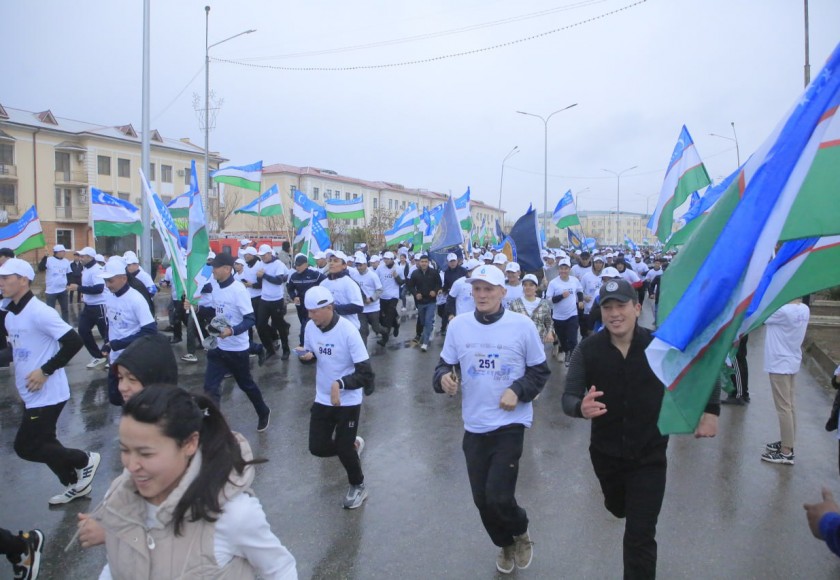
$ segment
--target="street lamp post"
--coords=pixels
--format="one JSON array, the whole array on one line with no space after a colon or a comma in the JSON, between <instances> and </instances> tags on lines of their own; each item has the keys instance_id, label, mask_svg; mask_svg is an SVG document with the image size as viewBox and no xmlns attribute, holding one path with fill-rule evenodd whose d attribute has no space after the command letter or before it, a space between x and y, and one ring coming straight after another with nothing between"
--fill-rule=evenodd
<instances>
[{"instance_id":1,"label":"street lamp post","mask_svg":"<svg viewBox=\"0 0 840 580\"><path fill-rule=\"evenodd\" d=\"M548 211L547 198L547 186L548 164L548 123L552 116L558 113L577 106L577 102L564 108L554 111L546 117L522 111L516 111L517 113L535 117L541 120L544 124L545 133L544 142L544 204L543 227L543 231L547 232Z\"/></svg>"},{"instance_id":2,"label":"street lamp post","mask_svg":"<svg viewBox=\"0 0 840 580\"><path fill-rule=\"evenodd\" d=\"M620 243L620 196L620 179L621 175L628 171L633 170L639 166L632 166L621 171L617 172L607 169L601 169L617 177L617 195L616 218L616 228L617 226L616 235L616 244Z\"/></svg>"},{"instance_id":3,"label":"street lamp post","mask_svg":"<svg viewBox=\"0 0 840 580\"><path fill-rule=\"evenodd\" d=\"M503 181L505 162L510 158L516 154L520 152L518 146L514 146L512 150L504 157L501 168L500 187L499 198L499 202L498 206L501 211Z\"/></svg>"},{"instance_id":4,"label":"street lamp post","mask_svg":"<svg viewBox=\"0 0 840 580\"><path fill-rule=\"evenodd\" d=\"M583 193L590 191L590 187L587 187L575 193L575 209L576 211L580 211L579 200L579 196Z\"/></svg>"},{"instance_id":5,"label":"street lamp post","mask_svg":"<svg viewBox=\"0 0 840 580\"><path fill-rule=\"evenodd\" d=\"M736 154L737 166L740 167L740 159L739 144L736 131L734 122L731 122L731 126L733 131L734 138L729 137L714 133L710 133L709 135L724 139L735 142Z\"/></svg>"},{"instance_id":6,"label":"street lamp post","mask_svg":"<svg viewBox=\"0 0 840 580\"><path fill-rule=\"evenodd\" d=\"M209 156L209 132L210 128L209 109L210 83L209 85L209 69L210 63L209 50L214 47L237 37L255 32L255 29L247 30L234 35L212 44L209 44L209 19L210 5L205 6L206 23L205 38L205 96L204 119L204 164L203 197L205 212L208 212L209 200L209 187L210 179Z\"/></svg>"}]
</instances>

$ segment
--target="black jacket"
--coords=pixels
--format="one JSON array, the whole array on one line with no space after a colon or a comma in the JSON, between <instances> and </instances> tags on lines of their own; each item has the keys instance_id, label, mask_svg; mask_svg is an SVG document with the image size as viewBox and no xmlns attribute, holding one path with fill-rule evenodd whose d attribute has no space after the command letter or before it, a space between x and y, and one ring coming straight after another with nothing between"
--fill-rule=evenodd
<instances>
[{"instance_id":1,"label":"black jacket","mask_svg":"<svg viewBox=\"0 0 840 580\"><path fill-rule=\"evenodd\" d=\"M136 377L144 386L160 384L178 386L178 365L172 348L166 335L160 334L150 334L141 336L132 342L118 357L114 364L123 367Z\"/></svg>"},{"instance_id":2,"label":"black jacket","mask_svg":"<svg viewBox=\"0 0 840 580\"><path fill-rule=\"evenodd\" d=\"M447 292L451 291L452 286L456 280L467 275L467 271L464 267L459 265L454 268L448 268L444 270L444 274L443 289Z\"/></svg>"},{"instance_id":3,"label":"black jacket","mask_svg":"<svg viewBox=\"0 0 840 580\"><path fill-rule=\"evenodd\" d=\"M441 283L440 274L438 270L428 267L425 272L418 267L411 275L407 283L408 291L416 298L417 293L421 295L421 300L416 300L417 304L428 304L436 302L436 293L440 291L441 287ZM435 292L435 296L431 296L431 292Z\"/></svg>"},{"instance_id":4,"label":"black jacket","mask_svg":"<svg viewBox=\"0 0 840 580\"><path fill-rule=\"evenodd\" d=\"M300 298L301 302L300 306L303 307L303 303L306 291L312 287L320 284L326 277L323 273L310 267L302 272L296 272L292 273L286 285L287 292L290 299Z\"/></svg>"}]
</instances>

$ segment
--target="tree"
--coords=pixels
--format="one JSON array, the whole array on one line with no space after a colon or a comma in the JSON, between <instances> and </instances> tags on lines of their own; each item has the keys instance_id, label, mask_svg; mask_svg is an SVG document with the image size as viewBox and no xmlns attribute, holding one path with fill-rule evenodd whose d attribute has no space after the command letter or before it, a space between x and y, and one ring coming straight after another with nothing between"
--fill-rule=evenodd
<instances>
[{"instance_id":1,"label":"tree","mask_svg":"<svg viewBox=\"0 0 840 580\"><path fill-rule=\"evenodd\" d=\"M373 209L372 216L367 219L368 243L372 248L381 248L385 246L384 236L384 232L392 228L398 216L396 211L381 208Z\"/></svg>"},{"instance_id":2,"label":"tree","mask_svg":"<svg viewBox=\"0 0 840 580\"><path fill-rule=\"evenodd\" d=\"M554 248L558 248L562 246L562 243L560 239L556 237L552 237L547 240L546 245L549 247Z\"/></svg>"},{"instance_id":3,"label":"tree","mask_svg":"<svg viewBox=\"0 0 840 580\"><path fill-rule=\"evenodd\" d=\"M232 215L234 211L240 207L241 195L239 189L230 188L226 188L223 202L218 203L218 208L214 208L217 212L217 217L218 231L224 231L226 224L228 218ZM208 208L208 215L212 216L215 212Z\"/></svg>"}]
</instances>

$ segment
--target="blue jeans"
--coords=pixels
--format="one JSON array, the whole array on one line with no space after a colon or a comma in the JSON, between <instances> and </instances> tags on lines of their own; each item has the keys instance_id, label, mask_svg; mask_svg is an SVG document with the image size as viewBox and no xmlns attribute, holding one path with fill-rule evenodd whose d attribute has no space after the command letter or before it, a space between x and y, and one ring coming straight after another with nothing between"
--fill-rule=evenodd
<instances>
[{"instance_id":1,"label":"blue jeans","mask_svg":"<svg viewBox=\"0 0 840 580\"><path fill-rule=\"evenodd\" d=\"M248 350L238 351L226 351L216 348L207 352L207 364L204 387L205 394L213 400L220 409L221 401L220 385L223 378L228 372L232 374L238 386L246 395L254 406L258 416L262 417L268 413L269 409L264 401L260 390L251 375Z\"/></svg>"},{"instance_id":2,"label":"blue jeans","mask_svg":"<svg viewBox=\"0 0 840 580\"><path fill-rule=\"evenodd\" d=\"M429 344L434 325L434 319L436 308L436 303L431 303L427 304L417 304L418 314L418 320L422 325L422 333L421 344Z\"/></svg>"}]
</instances>

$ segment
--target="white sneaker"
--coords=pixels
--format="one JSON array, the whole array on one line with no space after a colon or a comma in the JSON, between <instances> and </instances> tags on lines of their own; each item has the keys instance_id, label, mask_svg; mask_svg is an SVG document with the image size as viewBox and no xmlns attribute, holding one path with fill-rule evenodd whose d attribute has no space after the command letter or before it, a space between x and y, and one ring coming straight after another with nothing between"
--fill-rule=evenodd
<instances>
[{"instance_id":1,"label":"white sneaker","mask_svg":"<svg viewBox=\"0 0 840 580\"><path fill-rule=\"evenodd\" d=\"M76 470L78 479L74 489L78 492L82 492L89 488L99 466L101 458L100 454L93 452L89 452L88 455L89 458L88 463L85 467L79 470Z\"/></svg>"},{"instance_id":2,"label":"white sneaker","mask_svg":"<svg viewBox=\"0 0 840 580\"><path fill-rule=\"evenodd\" d=\"M49 505L59 505L66 504L76 499L90 495L93 487L89 486L84 490L80 492L75 489L75 484L71 484L63 493L51 497L49 501Z\"/></svg>"},{"instance_id":3,"label":"white sneaker","mask_svg":"<svg viewBox=\"0 0 840 580\"><path fill-rule=\"evenodd\" d=\"M100 358L93 358L90 363L86 364L86 368L90 369L94 369L98 368L108 362L108 360L105 356Z\"/></svg>"},{"instance_id":4,"label":"white sneaker","mask_svg":"<svg viewBox=\"0 0 840 580\"><path fill-rule=\"evenodd\" d=\"M194 363L198 362L198 358L193 354L188 353L181 356L181 360Z\"/></svg>"},{"instance_id":5,"label":"white sneaker","mask_svg":"<svg viewBox=\"0 0 840 580\"><path fill-rule=\"evenodd\" d=\"M428 348L428 344L422 344L420 348L422 352L427 352Z\"/></svg>"},{"instance_id":6,"label":"white sneaker","mask_svg":"<svg viewBox=\"0 0 840 580\"><path fill-rule=\"evenodd\" d=\"M355 448L359 457L361 457L363 451L365 447L365 441L361 436L357 436L355 440Z\"/></svg>"}]
</instances>

